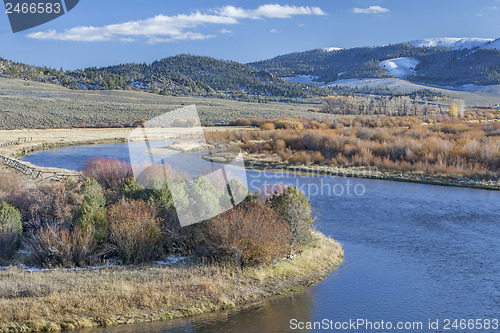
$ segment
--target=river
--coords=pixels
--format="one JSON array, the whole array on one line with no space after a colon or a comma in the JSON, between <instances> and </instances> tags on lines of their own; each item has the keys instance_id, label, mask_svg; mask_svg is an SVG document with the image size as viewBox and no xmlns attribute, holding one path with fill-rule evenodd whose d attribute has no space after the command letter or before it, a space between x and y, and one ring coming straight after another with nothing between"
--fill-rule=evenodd
<instances>
[{"instance_id":1,"label":"river","mask_svg":"<svg viewBox=\"0 0 500 333\"><path fill-rule=\"evenodd\" d=\"M368 179L300 175L246 171L251 189L280 182L300 187L310 198L317 222L316 228L342 243L345 250L345 262L324 281L301 292L265 301L261 304L246 309L160 323L123 326L112 329L93 329L86 332L322 332L320 328L309 330L291 330L301 323L326 320L332 320L331 324L360 320L364 320L366 324L356 329L335 330L346 332L443 332L446 319L451 320L450 332L491 332L495 330L455 329L451 325L455 319L500 319L500 196L500 192L474 189L438 186ZM109 144L65 148L35 153L22 159L41 166L78 169L85 160L93 156L117 157L126 161L129 153L127 144ZM199 152L186 159L177 158L178 165L193 166L192 159L199 159ZM397 323L417 325L411 330L396 330ZM439 330L429 328L429 320L433 323L439 320ZM211 163L203 161L202 169L214 168ZM386 323L385 328L379 328L381 321ZM387 328L387 322L394 326L392 330Z\"/></svg>"}]
</instances>

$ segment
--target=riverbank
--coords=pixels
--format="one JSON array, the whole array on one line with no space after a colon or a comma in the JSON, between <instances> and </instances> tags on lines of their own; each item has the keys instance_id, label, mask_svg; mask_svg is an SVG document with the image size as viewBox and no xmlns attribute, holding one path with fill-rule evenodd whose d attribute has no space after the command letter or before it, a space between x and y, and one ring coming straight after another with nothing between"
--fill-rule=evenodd
<instances>
[{"instance_id":1,"label":"riverbank","mask_svg":"<svg viewBox=\"0 0 500 333\"><path fill-rule=\"evenodd\" d=\"M341 177L374 179L396 181L444 186L463 187L490 190L500 190L500 181L497 182L464 178L458 178L444 174L430 175L420 172L406 172L391 170L381 170L377 168L367 167L343 167L311 164L307 165L300 164L284 163L262 154L245 154L244 156L246 169L269 172L284 173L301 175ZM230 163L234 157L234 153L211 153L213 154L201 156L206 160L224 164Z\"/></svg>"},{"instance_id":2,"label":"riverbank","mask_svg":"<svg viewBox=\"0 0 500 333\"><path fill-rule=\"evenodd\" d=\"M127 142L130 134L135 128L76 128L72 129L35 129L13 130L0 130L0 144L20 140L18 144L0 146L0 156L16 159L30 154L34 152L72 146L112 143L120 143ZM166 134L164 130L158 129L158 134L150 136L150 140L171 140L183 138L190 129L188 128L181 128L177 129L169 129ZM29 167L45 172L56 172L66 174L77 174L74 170L40 167L24 161L22 163ZM215 126L205 129L205 131L243 130L239 127L225 126Z\"/></svg>"},{"instance_id":3,"label":"riverbank","mask_svg":"<svg viewBox=\"0 0 500 333\"><path fill-rule=\"evenodd\" d=\"M232 266L199 264L176 264L169 266L148 266L80 271L67 271L59 270L28 272L20 268L10 268L0 272L0 332L7 332L61 330L70 330L88 327L99 327L166 320L222 310L243 307L276 296L299 290L312 285L326 278L331 270L337 267L343 260L343 250L341 245L320 233L315 232L313 244L291 260L284 260L276 264L261 267L240 269Z\"/></svg>"}]
</instances>

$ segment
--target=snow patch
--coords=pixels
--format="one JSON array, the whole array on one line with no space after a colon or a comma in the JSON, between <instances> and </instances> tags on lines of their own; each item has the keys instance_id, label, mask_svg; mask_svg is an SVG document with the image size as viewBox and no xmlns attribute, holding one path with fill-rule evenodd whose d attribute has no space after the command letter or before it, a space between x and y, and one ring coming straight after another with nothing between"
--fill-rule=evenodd
<instances>
[{"instance_id":1,"label":"snow patch","mask_svg":"<svg viewBox=\"0 0 500 333\"><path fill-rule=\"evenodd\" d=\"M427 39L410 41L411 44L418 47L445 47L454 50L467 49L471 49L477 47L482 47L491 42L495 39L481 38L450 38L446 37L444 38L431 38Z\"/></svg>"},{"instance_id":2,"label":"snow patch","mask_svg":"<svg viewBox=\"0 0 500 333\"><path fill-rule=\"evenodd\" d=\"M326 52L331 52L343 50L343 48L335 47L329 47L322 49Z\"/></svg>"},{"instance_id":3,"label":"snow patch","mask_svg":"<svg viewBox=\"0 0 500 333\"><path fill-rule=\"evenodd\" d=\"M133 86L140 89L145 89L146 87L142 81L135 81L137 82L132 82L128 84L132 86Z\"/></svg>"},{"instance_id":4,"label":"snow patch","mask_svg":"<svg viewBox=\"0 0 500 333\"><path fill-rule=\"evenodd\" d=\"M185 258L187 257L181 257L169 256L162 261L155 261L154 263L158 265L169 265L174 264L178 262L182 262L183 261L187 259ZM186 260L190 261L190 259L188 259Z\"/></svg>"},{"instance_id":5,"label":"snow patch","mask_svg":"<svg viewBox=\"0 0 500 333\"><path fill-rule=\"evenodd\" d=\"M100 270L108 268L125 268L125 266L120 266L115 264L109 263L108 264L97 266L78 267L68 268L52 268L54 269L46 268L32 267L21 264L16 267L23 269L27 272L37 272L58 271L58 270L65 271L81 271L96 270ZM2 270L6 270L10 267L3 266L0 266L0 271Z\"/></svg>"},{"instance_id":6,"label":"snow patch","mask_svg":"<svg viewBox=\"0 0 500 333\"><path fill-rule=\"evenodd\" d=\"M486 49L493 49L500 50L500 38L498 39L493 41L487 44L482 48Z\"/></svg>"},{"instance_id":7,"label":"snow patch","mask_svg":"<svg viewBox=\"0 0 500 333\"><path fill-rule=\"evenodd\" d=\"M414 69L419 63L418 59L406 57L397 58L386 60L380 62L380 66L386 68L388 73L395 76L399 78L404 78L415 73Z\"/></svg>"}]
</instances>

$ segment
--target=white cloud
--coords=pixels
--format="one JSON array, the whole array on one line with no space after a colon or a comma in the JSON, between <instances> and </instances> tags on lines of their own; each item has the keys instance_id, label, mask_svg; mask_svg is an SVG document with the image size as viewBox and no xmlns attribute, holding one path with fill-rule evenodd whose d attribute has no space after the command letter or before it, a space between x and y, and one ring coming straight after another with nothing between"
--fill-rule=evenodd
<instances>
[{"instance_id":1,"label":"white cloud","mask_svg":"<svg viewBox=\"0 0 500 333\"><path fill-rule=\"evenodd\" d=\"M259 19L266 18L290 18L295 15L327 15L320 7L299 6L295 6L274 4L260 5L257 9L252 10L239 7L229 6L224 7L217 12L221 15L237 18Z\"/></svg>"},{"instance_id":2,"label":"white cloud","mask_svg":"<svg viewBox=\"0 0 500 333\"><path fill-rule=\"evenodd\" d=\"M78 41L91 42L119 40L129 42L145 39L149 43L171 42L181 40L197 40L217 37L215 35L205 34L195 30L201 26L210 25L231 25L238 24L240 19L290 18L296 15L327 15L318 7L281 5L275 4L261 5L256 9L246 9L227 6L212 10L207 13L195 12L188 15L182 14L174 16L158 15L152 18L97 27L89 26L80 26L60 31L52 30L27 34L29 38L44 40ZM225 34L232 33L232 31L224 28L219 32Z\"/></svg>"},{"instance_id":3,"label":"white cloud","mask_svg":"<svg viewBox=\"0 0 500 333\"><path fill-rule=\"evenodd\" d=\"M234 31L224 28L220 30L219 33L224 34L232 34L233 32Z\"/></svg>"},{"instance_id":4,"label":"white cloud","mask_svg":"<svg viewBox=\"0 0 500 333\"><path fill-rule=\"evenodd\" d=\"M378 6L370 6L367 8L353 8L353 13L358 14L378 14L387 13L391 11L387 8L383 8L383 7L376 5Z\"/></svg>"},{"instance_id":5,"label":"white cloud","mask_svg":"<svg viewBox=\"0 0 500 333\"><path fill-rule=\"evenodd\" d=\"M270 30L271 33L277 33L281 31L278 30L273 28L273 29Z\"/></svg>"},{"instance_id":6,"label":"white cloud","mask_svg":"<svg viewBox=\"0 0 500 333\"><path fill-rule=\"evenodd\" d=\"M28 34L28 37L36 39L45 39L69 41L84 41L88 42L101 41L108 41L118 39L140 37L146 37L149 42L161 42L179 40L195 40L204 39L212 37L211 35L205 35L195 31L189 30L205 24L235 24L239 22L234 18L216 15L208 15L198 12L188 15L183 15L171 16L159 15L148 19L109 25L101 27L76 27L59 32L53 30Z\"/></svg>"}]
</instances>

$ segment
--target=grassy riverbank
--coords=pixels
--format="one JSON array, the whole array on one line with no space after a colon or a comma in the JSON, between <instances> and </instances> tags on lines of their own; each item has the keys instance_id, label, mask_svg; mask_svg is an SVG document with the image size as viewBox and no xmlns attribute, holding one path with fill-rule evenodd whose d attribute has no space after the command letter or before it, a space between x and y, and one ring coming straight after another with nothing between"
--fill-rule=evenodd
<instances>
[{"instance_id":1,"label":"grassy riverbank","mask_svg":"<svg viewBox=\"0 0 500 333\"><path fill-rule=\"evenodd\" d=\"M499 122L477 123L448 117L421 119L414 117L394 117L377 116L373 117L341 117L332 122L303 119L240 119L233 124L252 126L255 130L242 132L237 131L212 133L207 135L208 142L218 144L237 144L245 153L245 160L249 168L291 173L379 179L439 185L492 189L499 190L500 145ZM227 152L219 152L212 154L213 161L224 162L232 160L232 148Z\"/></svg>"},{"instance_id":2,"label":"grassy riverbank","mask_svg":"<svg viewBox=\"0 0 500 333\"><path fill-rule=\"evenodd\" d=\"M285 260L273 265L240 269L231 266L199 264L191 265L176 264L168 267L154 266L145 266L129 268L117 268L87 271L71 271L55 270L43 272L30 272L17 268L10 268L0 272L0 332L66 330L88 327L104 326L166 320L237 307L261 301L266 298L290 292L309 286L325 278L331 270L338 266L343 260L343 249L337 242L319 233L314 233L314 242L299 255L291 260Z\"/></svg>"},{"instance_id":3,"label":"grassy riverbank","mask_svg":"<svg viewBox=\"0 0 500 333\"><path fill-rule=\"evenodd\" d=\"M353 166L349 167L330 166L305 164L300 165L288 163L283 163L272 161L268 158L256 155L245 155L245 164L247 169L269 172L285 173L301 175L357 178L374 179L426 184L432 185L462 187L490 190L500 190L500 182L496 182L489 180L475 180L466 178L454 177L444 174L429 175L422 172L388 170L366 167L357 167ZM205 155L204 158L220 163L227 163L231 161L223 156L219 156L213 153L210 157Z\"/></svg>"}]
</instances>

